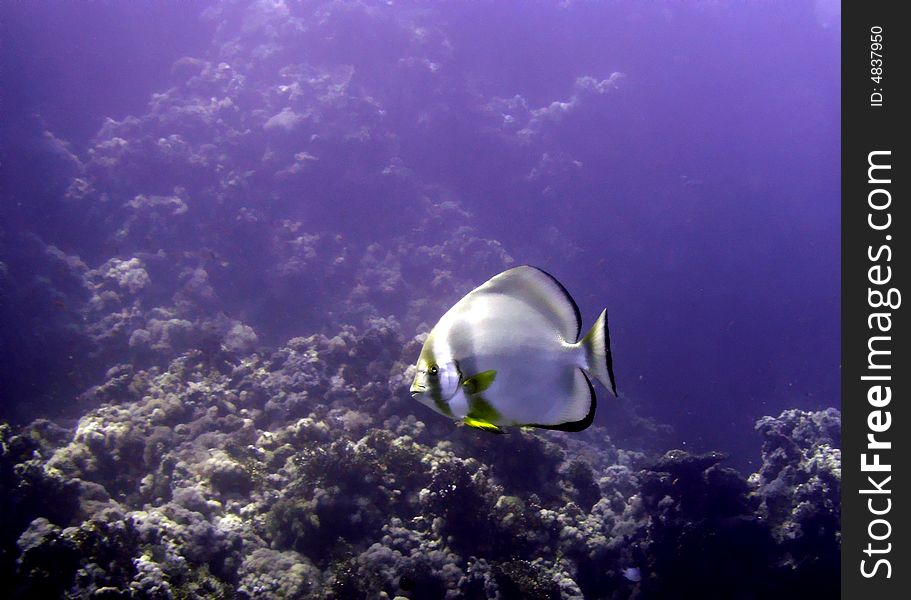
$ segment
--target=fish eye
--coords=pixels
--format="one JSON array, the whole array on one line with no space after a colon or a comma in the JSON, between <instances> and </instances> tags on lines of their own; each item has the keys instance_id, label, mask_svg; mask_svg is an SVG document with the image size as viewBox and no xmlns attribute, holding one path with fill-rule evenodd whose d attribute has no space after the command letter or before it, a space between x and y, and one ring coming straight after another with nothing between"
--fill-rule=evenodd
<instances>
[{"instance_id":1,"label":"fish eye","mask_svg":"<svg viewBox=\"0 0 911 600\"><path fill-rule=\"evenodd\" d=\"M434 364L430 367L429 371L431 375L437 375L439 371L439 370L438 366Z\"/></svg>"}]
</instances>

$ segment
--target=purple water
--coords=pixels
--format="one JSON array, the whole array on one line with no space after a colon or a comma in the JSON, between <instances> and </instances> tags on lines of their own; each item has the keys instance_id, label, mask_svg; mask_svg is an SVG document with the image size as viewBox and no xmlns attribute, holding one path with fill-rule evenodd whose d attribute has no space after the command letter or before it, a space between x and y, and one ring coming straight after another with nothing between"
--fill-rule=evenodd
<instances>
[{"instance_id":1,"label":"purple water","mask_svg":"<svg viewBox=\"0 0 911 600\"><path fill-rule=\"evenodd\" d=\"M555 274L574 295L588 327L603 306L608 306L619 400L604 398L597 424L616 417L609 403L629 403L642 415L674 427L672 444L695 450L723 449L742 466L756 458L755 419L785 409L839 406L839 74L837 9L820 2L783 2L285 3L4 3L2 10L2 227L0 231L3 418L18 420L67 413L71 400L118 363L156 364L192 346L207 327L221 336L238 322L253 328L259 344L272 348L293 337L392 315L406 338L429 325L464 293L508 264L534 263ZM108 275L85 275L111 259L136 258L150 279L108 307L89 306ZM161 316L191 322L190 341L143 344L131 334Z\"/></svg>"}]
</instances>

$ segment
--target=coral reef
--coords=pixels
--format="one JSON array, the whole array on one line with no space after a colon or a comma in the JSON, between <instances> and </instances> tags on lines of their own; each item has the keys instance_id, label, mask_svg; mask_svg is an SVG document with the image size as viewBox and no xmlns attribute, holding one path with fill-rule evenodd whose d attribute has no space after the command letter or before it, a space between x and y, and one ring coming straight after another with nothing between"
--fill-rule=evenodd
<instances>
[{"instance_id":1,"label":"coral reef","mask_svg":"<svg viewBox=\"0 0 911 600\"><path fill-rule=\"evenodd\" d=\"M786 552L784 564L814 576L817 581L814 593L829 592L834 596L837 592L838 581L830 576L840 568L841 490L841 416L836 408L812 413L793 409L784 412L778 417L764 417L757 422L756 429L763 438L763 466L749 478L760 500L759 514L771 528L774 539Z\"/></svg>"},{"instance_id":2,"label":"coral reef","mask_svg":"<svg viewBox=\"0 0 911 600\"><path fill-rule=\"evenodd\" d=\"M352 598L588 598L663 597L681 586L743 595L776 593L788 587L815 586L826 555L838 555L837 528L823 531L818 524L837 524L837 507L817 500L838 498L838 412L787 412L756 425L765 439L763 468L748 481L722 464L723 455L671 451L660 457L617 449L600 426L582 435L520 430L500 437L454 426L429 414L425 423L409 413L406 374L410 348L390 321L377 320L363 330L349 326L336 335L296 338L272 354L228 354L215 363L201 350L187 352L163 368L115 369L93 393L101 405L85 414L72 432L42 420L20 429L0 426L0 495L4 520L0 569L18 598L37 594L74 598L124 594L137 598Z\"/></svg>"}]
</instances>

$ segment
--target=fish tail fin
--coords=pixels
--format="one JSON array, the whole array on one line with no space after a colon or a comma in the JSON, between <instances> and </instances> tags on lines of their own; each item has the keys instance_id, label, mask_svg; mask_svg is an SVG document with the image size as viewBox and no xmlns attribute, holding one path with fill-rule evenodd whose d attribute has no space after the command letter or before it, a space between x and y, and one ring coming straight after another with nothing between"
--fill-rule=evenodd
<instances>
[{"instance_id":1,"label":"fish tail fin","mask_svg":"<svg viewBox=\"0 0 911 600\"><path fill-rule=\"evenodd\" d=\"M617 395L612 364L612 357L610 347L610 340L606 308L598 318L592 328L582 339L581 344L585 352L585 369L606 387L610 388L613 393Z\"/></svg>"}]
</instances>

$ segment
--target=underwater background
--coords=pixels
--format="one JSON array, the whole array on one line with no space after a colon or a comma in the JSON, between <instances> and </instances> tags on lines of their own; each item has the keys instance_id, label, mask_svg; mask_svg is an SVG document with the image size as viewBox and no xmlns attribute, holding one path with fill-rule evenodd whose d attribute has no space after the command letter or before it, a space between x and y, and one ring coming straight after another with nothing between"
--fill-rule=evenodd
<instances>
[{"instance_id":1,"label":"underwater background","mask_svg":"<svg viewBox=\"0 0 911 600\"><path fill-rule=\"evenodd\" d=\"M832 1L583 2L253 1L224 2L3 2L0 7L0 564L1 596L15 598L702 598L833 597L838 593L840 512L839 313L840 118L839 3ZM496 273L519 264L535 264L556 276L577 300L586 330L606 305L619 398L600 388L595 425L580 433L514 430L500 437L458 426L409 398L408 388L423 337L451 304Z\"/></svg>"}]
</instances>

